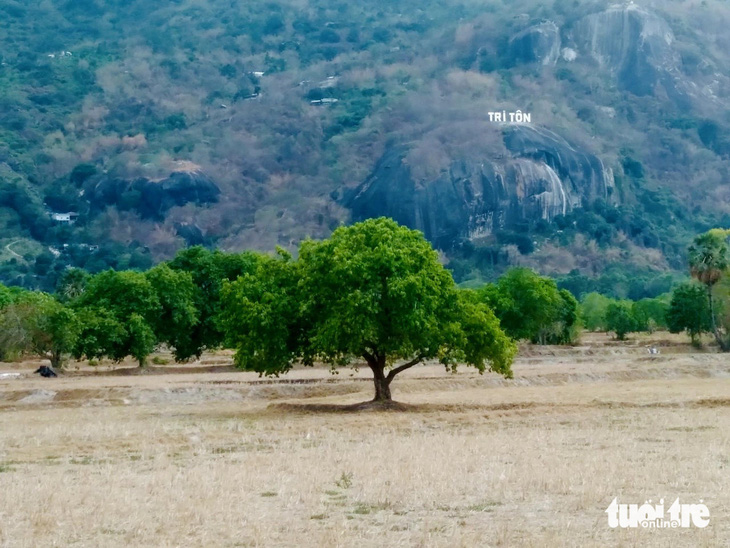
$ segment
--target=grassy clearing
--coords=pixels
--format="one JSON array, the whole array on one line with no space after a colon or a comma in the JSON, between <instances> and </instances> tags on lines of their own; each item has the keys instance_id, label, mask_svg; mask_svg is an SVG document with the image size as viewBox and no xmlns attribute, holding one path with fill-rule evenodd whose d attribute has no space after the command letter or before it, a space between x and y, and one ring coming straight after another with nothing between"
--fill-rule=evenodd
<instances>
[{"instance_id":1,"label":"grassy clearing","mask_svg":"<svg viewBox=\"0 0 730 548\"><path fill-rule=\"evenodd\" d=\"M399 411L342 412L346 407L370 397L370 385L353 377L331 384L325 370L304 371L292 377L320 381L298 385L256 385L248 375L229 372L140 376L79 376L43 383L38 378L0 383L0 546L543 546L727 546L730 538L730 408L730 367L713 355L666 352L660 361L644 361L640 350L615 354L603 345L585 362L583 349L559 350L520 359L513 383L469 374L454 377L433 366L415 371L394 386L394 396L406 405ZM615 496L626 502L678 497L685 502L705 501L712 515L708 529L633 531L608 529L604 510ZM43 389L58 392L52 401L24 404L15 396ZM211 380L237 384L210 384Z\"/></svg>"},{"instance_id":2,"label":"grassy clearing","mask_svg":"<svg viewBox=\"0 0 730 548\"><path fill-rule=\"evenodd\" d=\"M0 263L5 263L14 259L22 263L26 263L25 256L28 255L35 256L39 254L43 251L43 247L33 240L22 238L15 238L9 239L5 238L0 240Z\"/></svg>"}]
</instances>

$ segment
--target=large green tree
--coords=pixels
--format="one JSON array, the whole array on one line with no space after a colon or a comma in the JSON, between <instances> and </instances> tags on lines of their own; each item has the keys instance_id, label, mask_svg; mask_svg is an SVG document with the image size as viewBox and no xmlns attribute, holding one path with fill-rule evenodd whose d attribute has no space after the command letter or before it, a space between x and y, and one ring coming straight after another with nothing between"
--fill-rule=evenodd
<instances>
[{"instance_id":1,"label":"large green tree","mask_svg":"<svg viewBox=\"0 0 730 548\"><path fill-rule=\"evenodd\" d=\"M541 331L537 338L533 338L532 341L544 344L569 344L573 343L578 339L581 328L579 320L579 304L577 300L570 291L564 289L560 289L559 294L561 301L556 311L553 323L549 326L547 330Z\"/></svg>"},{"instance_id":2,"label":"large green tree","mask_svg":"<svg viewBox=\"0 0 730 548\"><path fill-rule=\"evenodd\" d=\"M10 289L0 283L0 311L6 306L12 302L13 298L13 294Z\"/></svg>"},{"instance_id":3,"label":"large green tree","mask_svg":"<svg viewBox=\"0 0 730 548\"><path fill-rule=\"evenodd\" d=\"M303 242L296 262L284 254L279 259L268 259L252 274L225 285L220 323L237 350L236 361L239 366L273 376L286 371L300 358L308 366L319 360L336 368L362 359L373 372L376 402L391 402L391 383L397 375L427 360L436 359L454 371L459 363L467 363L482 372L489 369L510 377L516 347L501 329L492 310L469 293L460 293L450 275L439 262L437 254L421 233L400 226L392 220L380 218L337 229L328 240Z\"/></svg>"},{"instance_id":4,"label":"large green tree","mask_svg":"<svg viewBox=\"0 0 730 548\"><path fill-rule=\"evenodd\" d=\"M261 255L253 252L229 254L218 251L211 251L201 246L196 246L180 251L168 265L172 270L190 273L194 287L193 305L197 311L197 320L190 330L188 341L176 340L176 360L182 361L194 357L199 357L203 351L217 348L223 343L224 335L217 322L217 317L220 311L221 292L224 281L235 281L238 277L254 271Z\"/></svg>"},{"instance_id":5,"label":"large green tree","mask_svg":"<svg viewBox=\"0 0 730 548\"><path fill-rule=\"evenodd\" d=\"M7 330L5 327L0 333L0 361L6 360L13 351L11 344L13 340L11 336L10 337ZM2 311L13 302L15 295L9 288L2 284L0 284L0 321L3 321Z\"/></svg>"},{"instance_id":6,"label":"large green tree","mask_svg":"<svg viewBox=\"0 0 730 548\"><path fill-rule=\"evenodd\" d=\"M116 361L121 361L127 356L133 356L138 362L140 366L144 366L148 355L153 351L157 342L153 327L158 321L163 312L159 297L152 284L143 273L128 271L117 272L111 270L92 276L83 292L72 304L83 320L83 326L74 352L77 357L97 358L108 357Z\"/></svg>"},{"instance_id":7,"label":"large green tree","mask_svg":"<svg viewBox=\"0 0 730 548\"><path fill-rule=\"evenodd\" d=\"M670 332L675 333L686 331L694 345L698 345L700 336L704 333L712 332L712 326L709 305L705 288L695 283L686 283L678 286L673 292L671 302L666 317Z\"/></svg>"},{"instance_id":8,"label":"large green tree","mask_svg":"<svg viewBox=\"0 0 730 548\"><path fill-rule=\"evenodd\" d=\"M575 335L574 327L578 321L577 300L566 290L559 290L553 280L539 275L527 268L515 268L510 270L500 278L496 284L489 284L480 289L478 293L483 302L493 309L500 320L501 326L509 336L517 340L525 339L542 344L558 344L571 342Z\"/></svg>"},{"instance_id":9,"label":"large green tree","mask_svg":"<svg viewBox=\"0 0 730 548\"><path fill-rule=\"evenodd\" d=\"M167 264L161 264L151 269L145 274L156 294L160 304L160 313L152 319L151 325L157 341L165 343L173 350L176 360L183 361L195 353L193 338L195 329L199 322L199 314L195 304L196 293L197 289L193 282L192 274L189 272L172 270Z\"/></svg>"},{"instance_id":10,"label":"large green tree","mask_svg":"<svg viewBox=\"0 0 730 548\"><path fill-rule=\"evenodd\" d=\"M50 360L51 366L57 368L62 367L64 358L72 352L80 331L80 322L74 312L50 295L39 292L24 292L0 310L0 342L1 354L29 354L41 356Z\"/></svg>"},{"instance_id":11,"label":"large green tree","mask_svg":"<svg viewBox=\"0 0 730 548\"><path fill-rule=\"evenodd\" d=\"M218 326L226 335L226 345L236 349L235 363L240 368L265 374L279 375L291 368L295 361L304 356L305 348L305 333L302 310L301 271L299 263L293 261L291 255L280 248L276 257L262 256L254 271L242 275L234 282L224 281L221 295L221 312L217 318Z\"/></svg>"},{"instance_id":12,"label":"large green tree","mask_svg":"<svg viewBox=\"0 0 730 548\"><path fill-rule=\"evenodd\" d=\"M79 336L73 349L73 353L76 358L97 359L109 358L115 361L121 361L130 354L129 333L125 323L116 318L113 312L99 308L77 308L76 313L82 325Z\"/></svg>"}]
</instances>

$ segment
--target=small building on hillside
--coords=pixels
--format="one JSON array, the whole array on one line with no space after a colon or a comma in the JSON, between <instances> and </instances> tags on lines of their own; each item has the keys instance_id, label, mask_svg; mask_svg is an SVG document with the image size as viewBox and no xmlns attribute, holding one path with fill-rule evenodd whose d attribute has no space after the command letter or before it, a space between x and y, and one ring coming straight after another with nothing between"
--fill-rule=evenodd
<instances>
[{"instance_id":1,"label":"small building on hillside","mask_svg":"<svg viewBox=\"0 0 730 548\"><path fill-rule=\"evenodd\" d=\"M321 99L312 100L311 99L310 104L315 105L325 105L337 103L339 100L336 98L323 98Z\"/></svg>"},{"instance_id":2,"label":"small building on hillside","mask_svg":"<svg viewBox=\"0 0 730 548\"><path fill-rule=\"evenodd\" d=\"M50 215L52 220L59 223L64 224L71 224L75 223L78 217L78 213L74 212L67 212L63 213L59 212L51 212Z\"/></svg>"}]
</instances>

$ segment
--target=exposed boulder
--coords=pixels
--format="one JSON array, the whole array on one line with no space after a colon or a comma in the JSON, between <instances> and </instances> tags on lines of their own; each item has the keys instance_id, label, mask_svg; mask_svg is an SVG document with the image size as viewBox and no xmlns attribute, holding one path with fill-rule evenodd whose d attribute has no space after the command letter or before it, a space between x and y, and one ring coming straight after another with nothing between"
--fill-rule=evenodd
<instances>
[{"instance_id":1,"label":"exposed boulder","mask_svg":"<svg viewBox=\"0 0 730 548\"><path fill-rule=\"evenodd\" d=\"M509 45L512 60L515 64L528 63L539 63L543 65L554 65L560 56L561 48L560 30L556 24L550 21L546 21L537 25L532 26L522 31L510 39Z\"/></svg>"},{"instance_id":2,"label":"exposed boulder","mask_svg":"<svg viewBox=\"0 0 730 548\"><path fill-rule=\"evenodd\" d=\"M564 61L568 62L572 62L576 60L578 56L577 52L574 49L566 47L561 50L561 56Z\"/></svg>"},{"instance_id":3,"label":"exposed boulder","mask_svg":"<svg viewBox=\"0 0 730 548\"><path fill-rule=\"evenodd\" d=\"M170 208L191 203L200 205L218 202L221 190L208 176L199 171L178 171L161 180L152 180L145 178L130 180L118 178L103 178L85 190L85 196L91 204L92 208L101 209L110 205L116 205L119 209L136 211L144 218L162 220Z\"/></svg>"},{"instance_id":4,"label":"exposed boulder","mask_svg":"<svg viewBox=\"0 0 730 548\"><path fill-rule=\"evenodd\" d=\"M400 223L422 231L439 249L448 249L466 239L475 239L512 226L526 219L551 219L596 198L611 199L613 188L613 174L597 157L575 146L548 130L519 125L505 127L503 131L504 143L510 154L505 158L466 158L453 161L448 171L431 180L415 181L406 162L407 146L393 146L386 151L369 177L345 198L345 205L351 209L354 220L383 216L391 217Z\"/></svg>"},{"instance_id":5,"label":"exposed boulder","mask_svg":"<svg viewBox=\"0 0 730 548\"><path fill-rule=\"evenodd\" d=\"M210 238L207 238L199 226L195 224L184 223L176 223L175 227L177 235L185 240L187 246L192 246L201 245L206 246L211 244Z\"/></svg>"},{"instance_id":6,"label":"exposed boulder","mask_svg":"<svg viewBox=\"0 0 730 548\"><path fill-rule=\"evenodd\" d=\"M615 76L619 88L641 96L654 94L658 85L662 86L669 97L677 102L686 101L680 69L681 58L674 48L674 35L668 23L658 15L631 2L623 5L614 5L602 12L591 14L578 21L572 33L574 39L581 52L591 57L603 68L610 70Z\"/></svg>"}]
</instances>

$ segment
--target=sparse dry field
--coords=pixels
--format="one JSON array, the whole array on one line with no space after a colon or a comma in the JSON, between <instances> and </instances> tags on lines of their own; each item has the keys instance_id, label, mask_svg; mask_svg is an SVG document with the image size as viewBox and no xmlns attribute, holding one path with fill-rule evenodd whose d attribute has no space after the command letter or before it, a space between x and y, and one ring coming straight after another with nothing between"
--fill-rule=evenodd
<instances>
[{"instance_id":1,"label":"sparse dry field","mask_svg":"<svg viewBox=\"0 0 730 548\"><path fill-rule=\"evenodd\" d=\"M661 356L649 357L642 341L631 346L613 345L600 336L588 336L584 346L573 349L526 349L518 360L513 382L464 370L455 376L434 365L410 371L394 382L394 398L413 406L407 411L354 412L338 407L370 398L372 389L366 371L331 376L327 370L300 370L277 382L261 382L256 376L199 364L164 374L126 375L82 370L51 380L30 377L0 380L0 546L536 546L730 546L730 364L724 355L696 353L664 339ZM662 498L692 503L704 500L711 512L710 526L702 530L611 530L603 512L616 495L622 503ZM0 365L0 372L29 372L32 365Z\"/></svg>"}]
</instances>

